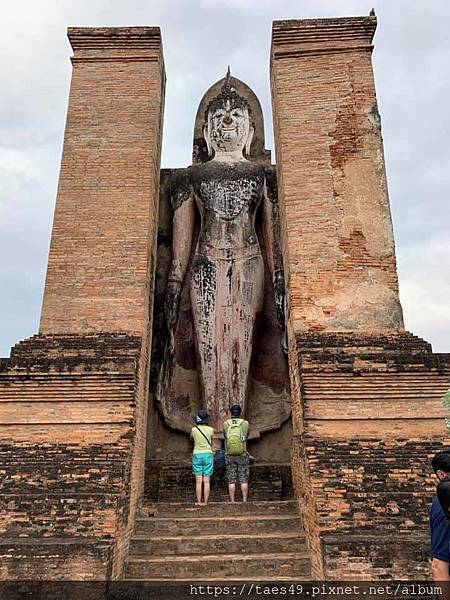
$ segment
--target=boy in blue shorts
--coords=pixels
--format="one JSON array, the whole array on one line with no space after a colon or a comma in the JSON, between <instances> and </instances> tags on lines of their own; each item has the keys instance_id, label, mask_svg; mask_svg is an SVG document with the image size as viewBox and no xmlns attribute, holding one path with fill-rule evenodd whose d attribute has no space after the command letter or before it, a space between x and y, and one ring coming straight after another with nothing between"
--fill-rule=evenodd
<instances>
[{"instance_id":1,"label":"boy in blue shorts","mask_svg":"<svg viewBox=\"0 0 450 600\"><path fill-rule=\"evenodd\" d=\"M196 504L201 505L207 505L210 492L210 478L213 474L214 456L212 448L213 428L208 425L209 421L209 416L206 410L200 410L195 418L195 425L191 431L190 436L194 443L192 462L192 468L196 481L195 487L197 500Z\"/></svg>"}]
</instances>

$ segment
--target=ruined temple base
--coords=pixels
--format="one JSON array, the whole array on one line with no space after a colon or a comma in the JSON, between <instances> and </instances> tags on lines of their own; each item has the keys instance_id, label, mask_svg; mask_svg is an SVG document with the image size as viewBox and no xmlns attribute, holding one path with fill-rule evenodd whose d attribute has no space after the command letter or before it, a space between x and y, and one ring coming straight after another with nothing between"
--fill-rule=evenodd
<instances>
[{"instance_id":1,"label":"ruined temple base","mask_svg":"<svg viewBox=\"0 0 450 600\"><path fill-rule=\"evenodd\" d=\"M142 494L142 477L146 416L144 394L148 359L138 337L124 334L93 334L89 335L38 335L12 348L11 358L0 360L0 450L2 469L0 503L0 580L97 580L120 577L132 529L138 499Z\"/></svg>"},{"instance_id":2,"label":"ruined temple base","mask_svg":"<svg viewBox=\"0 0 450 600\"><path fill-rule=\"evenodd\" d=\"M306 527L311 539L315 565L326 579L429 579L428 513L436 483L430 464L432 456L450 442L444 419L446 412L441 402L450 384L450 355L433 353L430 344L408 333L367 336L343 333L339 334L303 334L297 336L298 364L301 386L303 427L295 426L293 466L296 491L303 498Z\"/></svg>"},{"instance_id":3,"label":"ruined temple base","mask_svg":"<svg viewBox=\"0 0 450 600\"><path fill-rule=\"evenodd\" d=\"M241 559L247 561L249 578L274 564L270 577L378 580L388 578L428 579L428 512L435 484L429 463L434 453L449 443L442 400L450 385L450 355L434 354L429 344L409 334L370 336L347 334L303 334L297 337L301 404L293 397L292 485L290 464L257 462L252 468L249 507L229 508L223 471L217 471L213 483L210 512L198 516L193 505L193 480L189 461L173 463L147 460L144 467L146 418L145 375L148 360L139 338L122 334L101 335L37 336L17 345L0 366L0 432L2 461L0 579L119 579L125 576L152 580L163 564L168 581L175 573L180 580L193 574L208 542L203 531L191 531L196 540L187 557L177 540L201 517L198 526L223 537L208 561L218 578L234 579ZM271 530L270 515L279 510L287 517ZM226 574L222 567L231 560L224 550L231 547L234 558ZM255 528L254 532L238 530L243 522ZM285 552L283 560L272 563L275 554ZM241 546L237 538L247 536Z\"/></svg>"}]
</instances>

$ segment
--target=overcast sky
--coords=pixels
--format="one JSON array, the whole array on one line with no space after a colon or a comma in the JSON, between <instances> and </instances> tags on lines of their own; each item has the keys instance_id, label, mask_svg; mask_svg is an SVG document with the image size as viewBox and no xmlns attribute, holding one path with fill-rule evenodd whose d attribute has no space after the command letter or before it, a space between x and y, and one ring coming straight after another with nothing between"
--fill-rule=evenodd
<instances>
[{"instance_id":1,"label":"overcast sky","mask_svg":"<svg viewBox=\"0 0 450 600\"><path fill-rule=\"evenodd\" d=\"M71 49L66 37L67 26L110 26L159 25L162 30L167 79L163 153L163 167L177 167L190 165L193 123L199 100L210 85L225 74L227 64L231 64L232 73L250 85L260 98L265 115L267 146L273 150L269 80L269 51L272 20L279 19L366 15L374 5L379 22L375 40L374 65L382 123L399 270L401 297L407 329L433 343L434 350L450 352L450 232L448 204L450 200L450 135L448 103L450 96L450 2L446 0L307 0L81 0L24 0L2 4L2 34L0 38L0 292L0 356L8 356L10 345L37 332L40 313L63 138L71 70Z\"/></svg>"}]
</instances>

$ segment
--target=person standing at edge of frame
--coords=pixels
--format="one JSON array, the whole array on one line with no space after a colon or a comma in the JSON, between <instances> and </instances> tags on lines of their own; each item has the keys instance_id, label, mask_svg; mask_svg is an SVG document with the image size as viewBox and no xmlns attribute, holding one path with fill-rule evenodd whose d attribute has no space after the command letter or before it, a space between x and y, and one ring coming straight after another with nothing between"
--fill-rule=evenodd
<instances>
[{"instance_id":1,"label":"person standing at edge of frame","mask_svg":"<svg viewBox=\"0 0 450 600\"><path fill-rule=\"evenodd\" d=\"M214 463L214 456L212 448L212 440L214 432L213 428L209 426L209 416L207 410L200 410L195 418L195 424L191 431L190 436L194 443L192 462L192 470L195 477L195 485L197 505L207 505L210 492L210 479L213 473Z\"/></svg>"},{"instance_id":2,"label":"person standing at edge of frame","mask_svg":"<svg viewBox=\"0 0 450 600\"><path fill-rule=\"evenodd\" d=\"M249 422L241 418L241 406L236 404L230 407L231 418L225 421L223 426L223 430L225 442L226 462L226 468L229 494L231 503L235 502L236 481L239 479L241 487L243 502L246 502L248 497L249 463L249 457L246 446L246 441L248 437L249 427Z\"/></svg>"},{"instance_id":3,"label":"person standing at edge of frame","mask_svg":"<svg viewBox=\"0 0 450 600\"><path fill-rule=\"evenodd\" d=\"M431 566L431 572L433 581L444 585L442 592L440 596L441 600L449 600L450 596L450 526L449 522L450 492L450 447L436 454L432 460L432 467L435 474L439 481L437 488L437 494L433 499L430 515L431 555L432 555Z\"/></svg>"}]
</instances>

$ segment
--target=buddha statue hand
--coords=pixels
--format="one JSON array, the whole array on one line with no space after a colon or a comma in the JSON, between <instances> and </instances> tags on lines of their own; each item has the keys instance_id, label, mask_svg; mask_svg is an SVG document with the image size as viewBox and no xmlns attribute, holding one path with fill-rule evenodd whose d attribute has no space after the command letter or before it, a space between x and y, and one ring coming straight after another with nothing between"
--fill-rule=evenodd
<instances>
[{"instance_id":1,"label":"buddha statue hand","mask_svg":"<svg viewBox=\"0 0 450 600\"><path fill-rule=\"evenodd\" d=\"M282 331L283 339L282 345L285 352L287 351L285 340L286 319L285 308L285 282L283 273L281 269L276 269L274 276L274 280L273 282L274 286L275 306L277 319L279 326Z\"/></svg>"},{"instance_id":2,"label":"buddha statue hand","mask_svg":"<svg viewBox=\"0 0 450 600\"><path fill-rule=\"evenodd\" d=\"M177 321L178 320L181 294L182 282L178 280L169 280L167 285L164 306L164 311L169 337L169 350L172 355L174 351L174 332Z\"/></svg>"}]
</instances>

